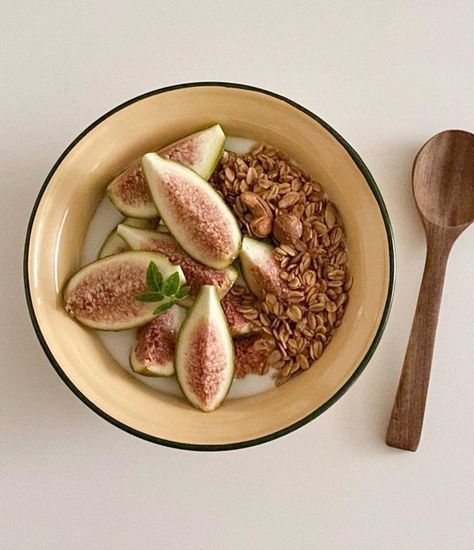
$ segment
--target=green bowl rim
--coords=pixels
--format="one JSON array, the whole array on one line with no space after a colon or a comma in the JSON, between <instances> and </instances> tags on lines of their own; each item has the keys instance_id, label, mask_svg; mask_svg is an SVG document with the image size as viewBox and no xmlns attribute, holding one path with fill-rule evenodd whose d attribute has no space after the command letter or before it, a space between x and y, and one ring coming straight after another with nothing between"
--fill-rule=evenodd
<instances>
[{"instance_id":1,"label":"green bowl rim","mask_svg":"<svg viewBox=\"0 0 474 550\"><path fill-rule=\"evenodd\" d=\"M78 135L59 157L46 178L35 201L28 225L24 247L23 268L24 283L27 305L34 329L42 347L51 364L64 382L86 405L103 418L117 427L131 434L151 442L174 448L197 451L219 451L240 449L257 445L279 438L301 427L316 418L336 402L353 385L367 365L375 351L385 328L390 312L394 292L395 270L394 238L389 215L381 194L372 175L358 154L344 138L326 122L310 111L292 100L273 92L249 85L227 82L205 81L179 84L161 88L142 94L119 105L99 118ZM301 111L322 126L343 146L364 176L379 206L385 226L389 253L389 283L383 313L375 336L366 354L350 378L329 400L301 420L265 436L239 442L226 444L191 444L172 441L153 436L135 429L113 418L91 401L73 384L54 357L42 333L33 307L28 270L29 251L32 228L41 199L52 177L64 159L80 140L99 124L115 113L142 99L171 91L194 87L221 87L247 90L267 95L282 101Z\"/></svg>"}]
</instances>

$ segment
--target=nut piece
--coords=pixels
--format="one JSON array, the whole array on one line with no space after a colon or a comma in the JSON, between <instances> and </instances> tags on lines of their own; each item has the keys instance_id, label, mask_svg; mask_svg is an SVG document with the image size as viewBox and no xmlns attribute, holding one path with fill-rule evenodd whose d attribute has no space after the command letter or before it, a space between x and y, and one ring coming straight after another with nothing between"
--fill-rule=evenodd
<instances>
[{"instance_id":1,"label":"nut piece","mask_svg":"<svg viewBox=\"0 0 474 550\"><path fill-rule=\"evenodd\" d=\"M254 236L261 238L266 238L272 232L273 216L272 211L268 203L263 198L252 192L248 191L241 193L240 198L241 201L251 213L254 219L250 223L250 228Z\"/></svg>"},{"instance_id":2,"label":"nut piece","mask_svg":"<svg viewBox=\"0 0 474 550\"><path fill-rule=\"evenodd\" d=\"M273 224L273 234L276 240L285 244L292 244L299 240L303 231L303 227L301 221L295 216L291 214L279 214L276 218Z\"/></svg>"},{"instance_id":3,"label":"nut piece","mask_svg":"<svg viewBox=\"0 0 474 550\"><path fill-rule=\"evenodd\" d=\"M278 206L281 208L286 208L299 202L300 198L300 193L299 193L295 191L291 191L287 193L286 193L284 197L279 201Z\"/></svg>"},{"instance_id":4,"label":"nut piece","mask_svg":"<svg viewBox=\"0 0 474 550\"><path fill-rule=\"evenodd\" d=\"M251 221L249 225L252 232L254 236L261 238L266 238L271 233L273 220L272 216L262 216L264 217L257 218Z\"/></svg>"},{"instance_id":5,"label":"nut piece","mask_svg":"<svg viewBox=\"0 0 474 550\"><path fill-rule=\"evenodd\" d=\"M255 217L272 216L272 212L269 205L263 198L252 192L247 191L240 194L241 201Z\"/></svg>"}]
</instances>

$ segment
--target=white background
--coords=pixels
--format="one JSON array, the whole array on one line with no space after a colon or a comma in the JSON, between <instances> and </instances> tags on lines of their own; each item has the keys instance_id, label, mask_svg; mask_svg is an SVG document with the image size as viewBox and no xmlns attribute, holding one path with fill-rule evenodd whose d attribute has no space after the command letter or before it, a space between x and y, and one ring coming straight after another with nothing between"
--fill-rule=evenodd
<instances>
[{"instance_id":1,"label":"white background","mask_svg":"<svg viewBox=\"0 0 474 550\"><path fill-rule=\"evenodd\" d=\"M417 454L398 451L384 446L384 436L406 346L425 254L424 237L411 195L410 169L416 151L430 136L446 128L474 129L474 4L470 1L292 1L159 1L139 2L85 1L53 2L0 0L0 15L1 325L0 548L5 549L324 549L472 549L473 501L473 439L474 227L460 237L450 258L436 346L425 427ZM37 192L56 158L86 126L115 105L146 91L179 82L220 79L257 85L290 97L324 118L346 137L366 161L381 189L393 221L398 256L398 277L392 314L382 341L367 370L345 397L318 419L289 436L255 448L216 454L185 452L153 445L122 432L95 415L70 392L50 366L37 341L28 318L22 289L21 256L27 221Z\"/></svg>"}]
</instances>

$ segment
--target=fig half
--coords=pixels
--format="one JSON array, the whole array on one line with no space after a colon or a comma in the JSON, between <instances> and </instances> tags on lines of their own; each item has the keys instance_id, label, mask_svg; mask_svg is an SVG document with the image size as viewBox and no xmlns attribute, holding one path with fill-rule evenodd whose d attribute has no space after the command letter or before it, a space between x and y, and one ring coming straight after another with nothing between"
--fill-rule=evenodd
<instances>
[{"instance_id":1,"label":"fig half","mask_svg":"<svg viewBox=\"0 0 474 550\"><path fill-rule=\"evenodd\" d=\"M216 286L220 299L224 296L232 286L238 274L233 265L219 271L205 266L195 260L185 252L171 234L166 234L156 231L150 231L131 227L122 224L117 227L117 234L134 250L147 250L159 252L167 257L170 262L181 267L185 276L187 283L190 287L189 296L180 303L189 308L200 289L204 284L212 284Z\"/></svg>"},{"instance_id":2,"label":"fig half","mask_svg":"<svg viewBox=\"0 0 474 550\"><path fill-rule=\"evenodd\" d=\"M153 199L167 228L186 252L196 260L209 267L220 269L228 266L237 257L241 244L241 235L238 223L232 212L212 186L190 169L173 161L165 159L154 153L148 153L142 159L142 168Z\"/></svg>"},{"instance_id":3,"label":"fig half","mask_svg":"<svg viewBox=\"0 0 474 550\"><path fill-rule=\"evenodd\" d=\"M244 237L240 254L240 260L243 276L248 287L254 295L263 300L267 292L278 296L281 291L282 287L281 281L279 275L279 268L274 258L273 254L274 246L249 237Z\"/></svg>"},{"instance_id":4,"label":"fig half","mask_svg":"<svg viewBox=\"0 0 474 550\"><path fill-rule=\"evenodd\" d=\"M136 300L136 296L143 293L147 290L146 275L150 262L155 262L164 279L178 271L181 286L186 280L180 267L171 264L165 256L154 252L128 251L98 260L82 268L68 282L64 290L65 309L74 318L81 323L94 329L115 331L128 329L143 325L152 320L155 316L153 312L160 302L143 302Z\"/></svg>"},{"instance_id":5,"label":"fig half","mask_svg":"<svg viewBox=\"0 0 474 550\"><path fill-rule=\"evenodd\" d=\"M174 374L174 362L177 334L182 323L186 315L186 310L178 305L175 305L166 311L149 323L137 329L136 339L130 354L130 364L133 371L144 376L170 376Z\"/></svg>"},{"instance_id":6,"label":"fig half","mask_svg":"<svg viewBox=\"0 0 474 550\"><path fill-rule=\"evenodd\" d=\"M195 302L183 324L179 333L176 349L175 367L178 381L185 396L193 406L205 412L213 411L220 405L226 396L231 386L234 374L234 352L233 343L215 286L205 285L201 289Z\"/></svg>"},{"instance_id":7,"label":"fig half","mask_svg":"<svg viewBox=\"0 0 474 550\"><path fill-rule=\"evenodd\" d=\"M162 156L188 166L206 180L210 177L223 151L225 136L220 126L217 124L211 127L188 136L163 148L159 152ZM125 215L140 218L152 218L159 215L151 197L142 172L139 161L137 161L124 171L119 174L108 186L107 193L110 199L117 209Z\"/></svg>"}]
</instances>

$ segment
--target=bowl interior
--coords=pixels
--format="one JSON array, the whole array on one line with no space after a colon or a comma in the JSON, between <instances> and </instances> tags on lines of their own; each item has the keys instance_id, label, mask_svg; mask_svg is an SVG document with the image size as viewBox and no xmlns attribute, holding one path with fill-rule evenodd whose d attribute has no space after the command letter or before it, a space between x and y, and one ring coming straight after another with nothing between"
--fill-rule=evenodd
<instances>
[{"instance_id":1,"label":"bowl interior","mask_svg":"<svg viewBox=\"0 0 474 550\"><path fill-rule=\"evenodd\" d=\"M300 422L328 402L353 376L370 348L382 318L390 286L390 263L388 238L380 208L363 174L341 143L316 120L283 100L254 90L216 86L201 86L176 89L145 97L113 113L86 133L64 157L49 181L37 209L31 232L28 261L29 284L32 304L37 322L47 346L67 378L97 408L120 423L149 437L187 445L230 445L268 436ZM111 178L138 156L215 122L221 123L226 134L251 138L275 146L306 167L322 184L340 211L346 230L350 267L354 283L343 322L317 365L279 388L254 396L227 401L216 411L208 415L195 410L182 398L161 394L141 383L121 368L103 347L95 333L81 327L67 316L62 308L61 291L64 283L80 266L81 253L87 228Z\"/></svg>"}]
</instances>

